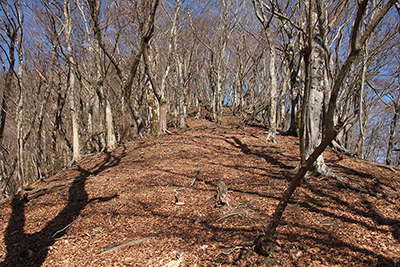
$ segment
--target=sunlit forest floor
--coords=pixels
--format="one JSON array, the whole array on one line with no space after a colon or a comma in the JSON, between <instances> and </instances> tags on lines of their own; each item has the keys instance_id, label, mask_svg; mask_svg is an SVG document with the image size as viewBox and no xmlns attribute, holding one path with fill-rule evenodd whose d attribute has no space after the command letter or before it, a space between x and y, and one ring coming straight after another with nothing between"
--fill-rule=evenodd
<instances>
[{"instance_id":1,"label":"sunlit forest floor","mask_svg":"<svg viewBox=\"0 0 400 267\"><path fill-rule=\"evenodd\" d=\"M209 121L190 118L188 130L182 131L172 130L172 135L144 138L119 147L113 152L93 155L54 176L32 185L15 198L0 204L1 235L0 250L0 266L400 266L400 171L379 166L328 149L324 155L326 162L344 181L344 185L332 178L314 177L299 187L286 210L278 232L277 241L282 250L274 252L267 259L251 251L256 237L263 233L282 193L294 175L293 170L299 162L298 138L277 135L277 144L264 142L267 134L263 128L240 125L236 119L227 119L225 125L217 127ZM228 186L229 206L215 207L214 195L221 180Z\"/></svg>"}]
</instances>

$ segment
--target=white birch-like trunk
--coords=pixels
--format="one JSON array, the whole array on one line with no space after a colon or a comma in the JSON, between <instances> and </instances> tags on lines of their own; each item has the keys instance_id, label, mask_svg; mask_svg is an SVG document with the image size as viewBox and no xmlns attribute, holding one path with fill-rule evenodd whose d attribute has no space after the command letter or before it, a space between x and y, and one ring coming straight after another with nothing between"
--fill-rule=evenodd
<instances>
[{"instance_id":1,"label":"white birch-like trunk","mask_svg":"<svg viewBox=\"0 0 400 267\"><path fill-rule=\"evenodd\" d=\"M178 54L176 52L175 60L176 64L177 78L176 84L177 83L178 100L179 106L180 124L180 129L185 129L187 126L187 101L186 97L187 91L184 84L183 77L183 65L180 58Z\"/></svg>"},{"instance_id":2,"label":"white birch-like trunk","mask_svg":"<svg viewBox=\"0 0 400 267\"><path fill-rule=\"evenodd\" d=\"M276 141L277 115L276 117L277 105L277 80L275 70L275 61L276 55L274 43L271 35L272 35L270 28L268 26L265 31L268 42L268 47L270 56L269 61L269 69L271 86L270 87L270 94L269 117L269 132L266 141L271 141L275 143Z\"/></svg>"},{"instance_id":3,"label":"white birch-like trunk","mask_svg":"<svg viewBox=\"0 0 400 267\"><path fill-rule=\"evenodd\" d=\"M101 134L101 138L100 142L103 143L105 151L111 151L115 149L116 145L116 139L114 130L114 126L112 108L108 99L108 95L104 91L103 81L105 77L104 76L104 72L102 68L100 43L102 42L101 32L99 26L100 2L101 1L95 0L91 3L92 5L92 23L97 26L93 28L94 32L93 47L94 59L94 63L96 70L96 79L94 83L95 90L98 96L99 100L100 109L99 110L103 109L104 115L103 119L100 119L101 129L104 129L105 133L105 139ZM124 104L123 109L127 107ZM104 119L104 125L101 123Z\"/></svg>"},{"instance_id":4,"label":"white birch-like trunk","mask_svg":"<svg viewBox=\"0 0 400 267\"><path fill-rule=\"evenodd\" d=\"M394 148L395 138L397 131L398 130L396 130L399 117L400 107L400 97L397 97L396 104L395 102L394 109L394 113L390 126L390 133L389 137L387 154L386 159L386 164L388 165L392 165L392 153Z\"/></svg>"},{"instance_id":5,"label":"white birch-like trunk","mask_svg":"<svg viewBox=\"0 0 400 267\"><path fill-rule=\"evenodd\" d=\"M324 105L326 65L325 59L326 59L325 51L323 45L323 41L325 37L321 28L321 23L317 22L318 16L316 12L316 8L314 8L312 14L312 19L310 23L315 26L310 57L310 89L309 98L307 102L305 122L305 137L306 141L305 146L305 154L307 159L315 149L321 142L322 138L322 130L321 132L323 109ZM314 169L318 171L325 167L323 156L322 153L316 160L314 164Z\"/></svg>"},{"instance_id":6,"label":"white birch-like trunk","mask_svg":"<svg viewBox=\"0 0 400 267\"><path fill-rule=\"evenodd\" d=\"M159 126L159 132L163 134L164 133L167 131L167 116L168 106L166 100L166 89L165 91L166 81L169 73L170 67L170 65L168 65L166 69L163 77L161 82L160 91L161 101L159 109L160 109Z\"/></svg>"},{"instance_id":7,"label":"white birch-like trunk","mask_svg":"<svg viewBox=\"0 0 400 267\"><path fill-rule=\"evenodd\" d=\"M17 181L19 186L22 186L24 182L24 160L23 155L24 151L23 136L23 102L24 104L23 97L23 87L22 80L23 70L22 65L23 67L22 53L19 52L19 62L17 74L19 94L19 100L18 102L16 115L17 119L17 140L18 144L17 161L18 167L17 171L18 181ZM22 49L21 47L18 49Z\"/></svg>"},{"instance_id":8,"label":"white birch-like trunk","mask_svg":"<svg viewBox=\"0 0 400 267\"><path fill-rule=\"evenodd\" d=\"M362 159L364 159L365 155L365 130L367 122L365 118L369 116L364 114L364 107L363 103L364 99L364 91L366 79L367 67L369 52L368 47L370 42L369 40L371 39L368 39L362 53L362 66L360 86L358 104L358 108L359 110L358 115L360 134L359 139L357 143L357 156Z\"/></svg>"},{"instance_id":9,"label":"white birch-like trunk","mask_svg":"<svg viewBox=\"0 0 400 267\"><path fill-rule=\"evenodd\" d=\"M106 145L106 149L107 151L111 151L115 149L116 145L116 139L114 129L113 118L111 106L109 101L107 97L104 102L105 102L105 114L106 134L106 141L107 141Z\"/></svg>"},{"instance_id":10,"label":"white birch-like trunk","mask_svg":"<svg viewBox=\"0 0 400 267\"><path fill-rule=\"evenodd\" d=\"M73 157L72 161L78 161L81 159L80 150L79 137L78 112L75 101L75 64L73 56L72 46L71 41L72 25L71 8L71 1L64 1L64 7L63 5L65 20L65 31L66 43L67 47L69 71L68 92L68 99L70 107L70 112L72 120L72 137Z\"/></svg>"},{"instance_id":11,"label":"white birch-like trunk","mask_svg":"<svg viewBox=\"0 0 400 267\"><path fill-rule=\"evenodd\" d=\"M19 93L19 98L18 102L16 115L17 121L17 139L18 143L17 150L17 160L18 168L17 166L18 184L21 188L25 182L24 161L23 153L24 155L24 145L23 138L24 140L23 131L23 106L24 102L23 93L23 46L22 41L23 43L22 26L22 18L19 0L17 3L17 9L19 20L19 24L21 27L18 33L17 43L18 53L18 64L17 77Z\"/></svg>"}]
</instances>

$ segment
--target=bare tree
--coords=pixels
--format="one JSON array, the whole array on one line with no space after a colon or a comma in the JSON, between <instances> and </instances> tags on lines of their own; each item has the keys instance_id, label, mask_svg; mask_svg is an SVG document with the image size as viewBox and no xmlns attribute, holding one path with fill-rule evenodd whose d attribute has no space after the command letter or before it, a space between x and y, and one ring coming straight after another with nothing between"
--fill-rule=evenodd
<instances>
[{"instance_id":1,"label":"bare tree","mask_svg":"<svg viewBox=\"0 0 400 267\"><path fill-rule=\"evenodd\" d=\"M123 67L106 46L102 40L98 40L100 46L115 68L118 76L122 84L123 90L122 96L123 108L123 120L124 120L121 140L126 140L131 124L128 118L132 115L138 125L138 118L135 117L136 112L131 102L132 88L133 84L138 68L140 61L146 50L154 33L154 21L159 1L157 0L153 0L151 1L135 1L132 3L126 3L126 8L130 7L129 11L131 16L133 15L137 20L138 30L140 41L138 50L135 55L133 61L128 69L130 71L125 72ZM159 102L161 98L156 90L156 87L152 86L153 91ZM100 32L100 28L94 30ZM92 0L88 0L93 3L95 2ZM146 73L150 73L148 69ZM91 12L95 10L92 8ZM92 18L93 20L93 13Z\"/></svg>"},{"instance_id":2,"label":"bare tree","mask_svg":"<svg viewBox=\"0 0 400 267\"><path fill-rule=\"evenodd\" d=\"M93 84L94 89L100 101L100 105L104 110L103 115L104 113L105 131L106 135L105 150L110 151L114 149L116 145L116 141L114 129L113 116L110 102L108 96L104 90L104 81L106 78L106 74L102 64L101 55L101 48L106 49L103 40L102 33L100 27L100 12L101 0L87 0L90 12L91 18L92 29L94 37L93 40L93 46L94 64L96 72L95 76L95 80ZM114 63L115 59L111 56L110 56ZM120 73L121 69L118 69L117 73Z\"/></svg>"},{"instance_id":3,"label":"bare tree","mask_svg":"<svg viewBox=\"0 0 400 267\"><path fill-rule=\"evenodd\" d=\"M17 44L19 33L22 29L21 28L20 21L15 19L16 14L11 14L17 10L12 8L8 2L3 2L3 0L0 4L1 12L4 16L0 16L0 24L1 36L2 40L6 40L5 44L0 46L1 49L7 61L7 64L5 64L2 58L2 62L3 68L6 68L6 72L5 79L4 88L0 89L0 95L1 99L0 108L0 146L4 137L4 133L7 116L8 108L8 100L10 96L14 76L16 59L15 58L17 48Z\"/></svg>"},{"instance_id":4,"label":"bare tree","mask_svg":"<svg viewBox=\"0 0 400 267\"><path fill-rule=\"evenodd\" d=\"M79 161L81 158L80 152L79 133L79 129L78 120L79 116L75 101L76 87L76 68L76 64L74 58L72 44L72 23L71 4L72 0L64 0L63 5L63 10L64 16L63 27L64 29L68 63L68 82L67 80L68 87L67 91L68 95L69 106L72 120L72 140L73 157L72 161Z\"/></svg>"},{"instance_id":5,"label":"bare tree","mask_svg":"<svg viewBox=\"0 0 400 267\"><path fill-rule=\"evenodd\" d=\"M17 187L21 186L21 176L17 177L17 181L12 181L17 162L22 152L22 147L18 150L18 155L12 163L11 166L7 166L6 156L9 152L3 145L7 116L10 111L8 107L13 90L13 84L16 77L18 85L22 85L18 81L19 77L15 75L21 74L20 67L16 73L15 68L16 60L15 55L18 54L18 56L22 55L22 48L21 44L22 40L22 18L20 18L20 7L19 2L10 3L5 1L0 3L1 12L0 21L0 35L3 42L0 42L0 46L2 57L1 61L5 76L4 87L0 89L0 96L1 100L0 105L0 153L1 159L0 168L0 178L2 195L11 182L13 182L10 187L9 193L12 194L16 191ZM21 95L19 94L20 98L19 105L22 100ZM22 135L21 134L20 130L18 130L18 136ZM18 59L18 63L23 59ZM7 60L4 62L3 57ZM21 93L22 88L20 88L20 93ZM22 112L19 110L16 112Z\"/></svg>"},{"instance_id":6,"label":"bare tree","mask_svg":"<svg viewBox=\"0 0 400 267\"><path fill-rule=\"evenodd\" d=\"M269 65L270 87L270 91L269 98L270 96L269 115L269 125L270 129L266 139L268 141L276 142L277 116L276 114L277 110L277 92L278 88L276 72L275 71L276 67L275 60L276 59L275 42L274 44L271 28L271 24L273 17L273 12L268 18L267 12L264 10L267 8L265 3L260 0L252 0L257 17L263 25L265 33L267 39L269 54Z\"/></svg>"},{"instance_id":7,"label":"bare tree","mask_svg":"<svg viewBox=\"0 0 400 267\"><path fill-rule=\"evenodd\" d=\"M324 125L326 130L321 142L312 152L301 165L298 172L285 191L276 209L272 219L264 235L256 241L256 248L257 252L263 255L268 256L271 250L275 250L275 234L283 213L292 194L305 175L311 168L317 159L336 136L339 130L348 118L345 118L336 123L334 121L335 110L337 106L337 98L341 89L344 79L353 63L358 57L366 41L378 24L394 5L396 0L387 1L378 12L374 20L370 21L364 31L360 31L360 26L367 7L368 1L364 0L358 4L358 9L355 17L351 35L350 46L350 50L335 79L332 88L326 119ZM308 42L307 46L308 50L308 55L312 57L312 49L317 48L313 44L313 35L315 24L311 23L316 20L313 19L315 2L311 0L308 6L308 28L307 32ZM307 81L313 78L310 70L311 64L306 64L306 72L310 74L306 76L306 86L310 86L313 81ZM310 104L306 102L302 105ZM306 54L306 63L308 60ZM321 8L321 6L316 7ZM316 115L321 116L321 114Z\"/></svg>"}]
</instances>

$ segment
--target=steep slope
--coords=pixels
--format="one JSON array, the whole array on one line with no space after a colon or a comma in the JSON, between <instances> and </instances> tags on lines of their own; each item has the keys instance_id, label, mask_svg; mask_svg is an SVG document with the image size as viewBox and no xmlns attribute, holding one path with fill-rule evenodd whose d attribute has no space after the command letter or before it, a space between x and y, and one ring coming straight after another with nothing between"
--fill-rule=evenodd
<instances>
[{"instance_id":1,"label":"steep slope","mask_svg":"<svg viewBox=\"0 0 400 267\"><path fill-rule=\"evenodd\" d=\"M250 252L253 241L266 226L282 193L292 176L291 172L298 163L298 139L277 135L277 144L264 142L266 135L262 128L241 126L234 121L218 128L206 120L189 120L189 130L174 132L170 135L142 139L117 148L113 153L95 155L48 179L35 184L13 200L1 204L1 220L0 266L164 266L174 260L184 261L187 266L398 266L400 259L400 172L329 151L324 154L328 165L342 177L345 184L323 177L315 177L299 188L287 210L278 231L278 241L282 249L266 259ZM228 186L229 205L216 206L214 198L221 180Z\"/></svg>"}]
</instances>

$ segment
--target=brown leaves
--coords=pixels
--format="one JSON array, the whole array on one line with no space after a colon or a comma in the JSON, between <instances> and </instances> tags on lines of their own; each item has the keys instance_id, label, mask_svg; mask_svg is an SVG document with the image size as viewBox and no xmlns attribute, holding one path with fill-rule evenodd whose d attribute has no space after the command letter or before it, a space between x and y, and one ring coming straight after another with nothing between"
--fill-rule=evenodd
<instances>
[{"instance_id":1,"label":"brown leaves","mask_svg":"<svg viewBox=\"0 0 400 267\"><path fill-rule=\"evenodd\" d=\"M183 253L186 266L212 266L218 264L226 266L367 266L378 264L389 266L399 259L399 211L400 199L387 193L400 187L399 173L328 151L324 154L326 163L352 186L376 191L382 195L374 195L339 187L336 180L330 179L312 178L294 194L278 228L278 241L281 251L273 251L267 260L251 251L255 239L266 227L278 201L292 176L290 170L298 164L297 138L277 136L277 144L264 142L266 135L258 128L247 127L238 129L233 122L229 125L216 128L204 127L208 121L189 121L190 130L160 137L147 138L116 149L110 156L113 163L107 162L107 155L102 155L89 159L80 164L80 168L92 173L86 181L85 188L90 202L72 222L62 239L56 240L42 266L68 265L66 258L74 259L73 264L91 266L161 266L178 260ZM82 173L76 167L31 187L33 192L43 188L58 188L29 201L24 208L25 219L24 231L33 235L45 227L68 203L68 187L56 187L67 184ZM230 206L214 207L215 190L222 179L228 187ZM9 204L1 204L0 230L3 234L10 218L11 208ZM174 189L186 187L199 167L194 185L179 191L179 200L186 203L182 206L173 205ZM98 254L110 244L128 244L109 253ZM138 243L128 243L155 234L155 238ZM5 251L4 237L1 237L0 251ZM19 239L15 244L29 246ZM0 257L0 262L6 258L4 252Z\"/></svg>"}]
</instances>

